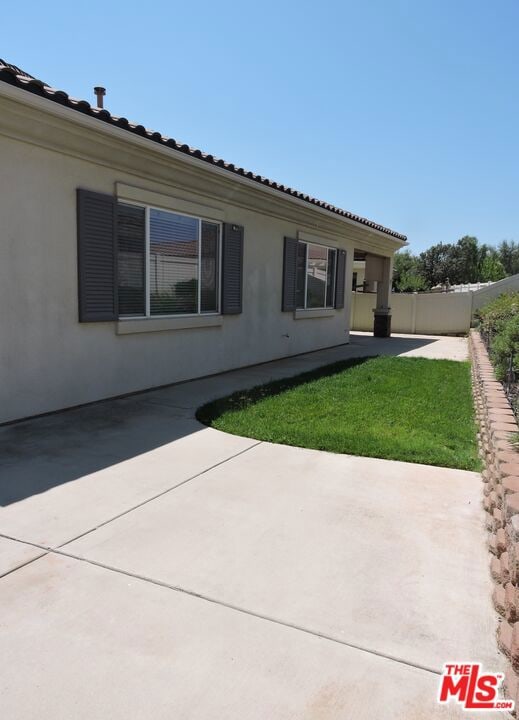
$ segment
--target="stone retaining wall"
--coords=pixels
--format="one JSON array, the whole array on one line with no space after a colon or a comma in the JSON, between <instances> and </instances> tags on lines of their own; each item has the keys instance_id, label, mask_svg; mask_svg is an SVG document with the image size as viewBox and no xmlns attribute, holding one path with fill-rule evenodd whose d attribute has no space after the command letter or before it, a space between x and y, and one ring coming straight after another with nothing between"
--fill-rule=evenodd
<instances>
[{"instance_id":1,"label":"stone retaining wall","mask_svg":"<svg viewBox=\"0 0 519 720\"><path fill-rule=\"evenodd\" d=\"M497 632L498 644L511 663L505 677L505 693L519 706L519 459L519 453L510 442L510 433L519 432L516 419L500 382L496 380L485 346L478 332L472 330L469 341L472 358L473 383L477 418L480 426L480 450L485 466L482 474L484 483L484 505L487 515L487 525L489 532L488 546L492 554L490 571L495 582L493 597L495 607L501 617Z\"/></svg>"}]
</instances>

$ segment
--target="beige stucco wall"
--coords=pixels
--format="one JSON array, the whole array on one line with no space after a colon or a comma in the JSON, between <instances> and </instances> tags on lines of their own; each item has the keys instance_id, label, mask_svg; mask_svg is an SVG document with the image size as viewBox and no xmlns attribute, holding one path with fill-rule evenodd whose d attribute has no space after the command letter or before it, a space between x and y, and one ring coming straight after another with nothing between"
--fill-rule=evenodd
<instances>
[{"instance_id":1,"label":"beige stucco wall","mask_svg":"<svg viewBox=\"0 0 519 720\"><path fill-rule=\"evenodd\" d=\"M236 179L223 171L24 92L0 83L0 307L0 418L2 422L348 342L353 248L391 255L400 245L381 234L284 196L244 179ZM78 323L77 286L76 191L78 187L114 194L123 186L136 189L146 201L148 192L159 193L168 207L195 213L198 207L220 219L245 226L242 315L220 317L218 325L151 332L122 332L114 322L85 324ZM346 308L316 318L281 312L283 236L304 237L347 250L346 285Z\"/></svg>"},{"instance_id":2,"label":"beige stucco wall","mask_svg":"<svg viewBox=\"0 0 519 720\"><path fill-rule=\"evenodd\" d=\"M117 180L135 184L135 179L93 164L0 138L1 169L0 214L2 221L2 258L0 264L0 287L2 362L0 417L2 421L212 373L346 342L348 338L348 311L337 311L330 317L295 320L292 313L281 313L283 235L294 236L301 227L231 205L221 206L227 220L245 226L243 301L243 314L224 317L222 326L124 335L116 334L116 323L80 324L77 319L76 187L86 187L110 194ZM342 243L323 237L323 241L352 250L346 239Z\"/></svg>"}]
</instances>

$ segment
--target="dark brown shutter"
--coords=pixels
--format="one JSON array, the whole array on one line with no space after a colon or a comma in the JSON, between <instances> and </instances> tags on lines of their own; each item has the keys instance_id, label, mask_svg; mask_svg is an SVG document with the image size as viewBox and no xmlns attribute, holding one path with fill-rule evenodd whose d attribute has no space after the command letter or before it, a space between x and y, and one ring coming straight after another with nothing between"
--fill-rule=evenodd
<instances>
[{"instance_id":1,"label":"dark brown shutter","mask_svg":"<svg viewBox=\"0 0 519 720\"><path fill-rule=\"evenodd\" d=\"M96 322L111 321L117 318L117 302L116 283L117 269L115 227L115 201L113 196L77 189L78 257L78 282L79 322Z\"/></svg>"},{"instance_id":2,"label":"dark brown shutter","mask_svg":"<svg viewBox=\"0 0 519 720\"><path fill-rule=\"evenodd\" d=\"M116 203L117 231L118 298L118 310L119 316L139 316L145 314L145 246L146 242L145 233L145 208L121 203Z\"/></svg>"},{"instance_id":3,"label":"dark brown shutter","mask_svg":"<svg viewBox=\"0 0 519 720\"><path fill-rule=\"evenodd\" d=\"M243 266L243 251L244 227L234 224L224 223L223 228L222 261L222 306L221 310L222 314L238 314L242 312Z\"/></svg>"},{"instance_id":4,"label":"dark brown shutter","mask_svg":"<svg viewBox=\"0 0 519 720\"><path fill-rule=\"evenodd\" d=\"M293 311L296 309L296 286L298 241L285 236L284 242L282 302L282 312Z\"/></svg>"},{"instance_id":5,"label":"dark brown shutter","mask_svg":"<svg viewBox=\"0 0 519 720\"><path fill-rule=\"evenodd\" d=\"M346 251L342 250L337 250L337 268L336 281L335 304L335 309L342 309L345 305L345 280L346 258Z\"/></svg>"}]
</instances>

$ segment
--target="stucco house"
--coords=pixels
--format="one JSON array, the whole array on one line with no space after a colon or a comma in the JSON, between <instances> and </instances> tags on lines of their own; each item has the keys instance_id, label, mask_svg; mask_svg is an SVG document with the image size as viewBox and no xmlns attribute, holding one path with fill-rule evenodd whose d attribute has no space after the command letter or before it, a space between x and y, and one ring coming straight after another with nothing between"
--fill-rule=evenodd
<instances>
[{"instance_id":1,"label":"stucco house","mask_svg":"<svg viewBox=\"0 0 519 720\"><path fill-rule=\"evenodd\" d=\"M284 186L109 113L102 105L102 89L98 89L98 107L73 99L7 62L0 61L0 305L0 423L349 342L353 258L366 260L366 274L377 282L376 334L389 335L392 254L406 243L406 237L378 224Z\"/></svg>"}]
</instances>

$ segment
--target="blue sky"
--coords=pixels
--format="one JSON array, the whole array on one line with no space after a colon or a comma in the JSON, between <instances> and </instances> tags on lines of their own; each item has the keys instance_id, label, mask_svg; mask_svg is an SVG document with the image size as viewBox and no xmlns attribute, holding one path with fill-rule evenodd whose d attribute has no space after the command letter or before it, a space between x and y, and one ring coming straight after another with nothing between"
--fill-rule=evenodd
<instances>
[{"instance_id":1,"label":"blue sky","mask_svg":"<svg viewBox=\"0 0 519 720\"><path fill-rule=\"evenodd\" d=\"M362 0L337 2L275 1L247 2L205 1L128 3L91 0L87 3L28 2L22 5L4 3L0 33L0 56L72 95L93 101L93 85L107 86L106 108L118 114L407 234L414 252L440 241L451 242L465 234L476 234L480 240L494 245L504 239L519 239L519 56L517 52L518 0Z\"/></svg>"}]
</instances>

